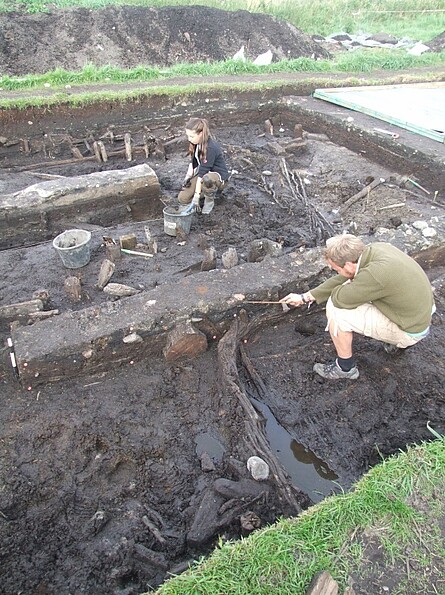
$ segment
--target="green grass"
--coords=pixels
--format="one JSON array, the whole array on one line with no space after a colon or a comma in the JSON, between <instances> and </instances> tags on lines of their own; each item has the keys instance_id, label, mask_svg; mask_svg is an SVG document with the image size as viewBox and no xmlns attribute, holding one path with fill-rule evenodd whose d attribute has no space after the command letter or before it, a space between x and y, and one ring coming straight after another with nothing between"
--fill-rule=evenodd
<instances>
[{"instance_id":1,"label":"green grass","mask_svg":"<svg viewBox=\"0 0 445 595\"><path fill-rule=\"evenodd\" d=\"M16 91L49 87L56 89L64 88L68 85L73 86L107 83L144 82L162 81L171 78L197 76L201 77L231 75L275 73L279 72L329 73L334 74L338 72L367 73L377 70L388 70L395 71L429 66L434 67L445 65L445 51L438 53L427 53L417 57L400 50L384 50L378 51L365 49L354 52L340 53L334 61L300 58L292 60L283 60L267 66L257 66L250 62L228 60L223 62L186 64L180 64L167 68L139 66L130 70L124 70L113 66L97 67L89 63L81 71L73 72L59 69L40 75L30 75L15 77L7 75L0 77L0 88L7 91Z\"/></svg>"},{"instance_id":2,"label":"green grass","mask_svg":"<svg viewBox=\"0 0 445 595\"><path fill-rule=\"evenodd\" d=\"M440 532L436 524L437 518L445 514L443 492L445 485L445 438L429 443L423 443L385 461L371 470L350 493L329 498L294 519L286 519L253 534L248 538L237 542L219 543L218 547L207 560L202 560L189 571L168 581L157 591L158 595L237 595L304 594L315 572L326 570L339 582L341 592L347 585L347 579L353 572L366 573L367 566L361 567L363 552L361 540L364 531L375 534L388 565L399 563L404 566L407 547L421 562L419 571L411 570L410 583L418 585L418 592L435 592L428 585L424 569L434 564L434 557L441 559L445 554ZM433 504L426 509L414 506L417 499L427 500L434 495ZM428 545L425 549L419 546L426 541Z\"/></svg>"},{"instance_id":3,"label":"green grass","mask_svg":"<svg viewBox=\"0 0 445 595\"><path fill-rule=\"evenodd\" d=\"M187 100L198 94L213 94L234 91L238 93L253 91L265 93L272 90L287 88L286 93L291 88L295 88L295 84L283 78L272 81L257 82L205 83L180 85L176 84L167 86L160 81L158 85L147 87L114 89L100 91L86 88L83 92L74 93L70 96L65 90L48 95L39 95L39 91L34 91L28 96L20 96L0 99L0 109L26 109L30 107L43 108L48 108L59 105L68 105L73 108L80 108L97 103L108 102L143 101L155 96L174 96L176 101ZM310 94L315 88L320 87L326 88L344 86L371 86L383 84L396 84L418 82L437 81L441 79L440 74L432 73L421 77L404 73L399 76L395 73L389 78L384 79L374 76L366 77L348 76L340 78L334 75L326 77L321 81L307 72L307 76L299 78L297 86L300 92Z\"/></svg>"},{"instance_id":4,"label":"green grass","mask_svg":"<svg viewBox=\"0 0 445 595\"><path fill-rule=\"evenodd\" d=\"M247 9L258 12L265 12L286 20L305 32L326 35L336 32L345 31L351 33L362 31L373 33L383 31L397 35L427 41L445 30L445 8L443 0L424 0L420 3L416 0L246 0L227 0L223 3L219 0L206 0L198 4L229 10ZM0 11L17 9L34 13L56 8L79 6L95 9L111 5L131 5L163 7L172 4L165 0L50 0L0 0ZM175 0L174 5L195 5L199 3L195 0Z\"/></svg>"}]
</instances>

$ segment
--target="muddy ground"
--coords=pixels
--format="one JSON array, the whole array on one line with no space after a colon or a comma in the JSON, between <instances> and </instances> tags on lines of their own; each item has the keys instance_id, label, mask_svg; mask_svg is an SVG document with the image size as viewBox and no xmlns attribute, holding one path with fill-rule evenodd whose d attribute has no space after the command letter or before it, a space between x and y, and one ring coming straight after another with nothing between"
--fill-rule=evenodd
<instances>
[{"instance_id":1,"label":"muddy ground","mask_svg":"<svg viewBox=\"0 0 445 595\"><path fill-rule=\"evenodd\" d=\"M292 515L332 492L348 489L371 465L411 443L430 438L426 421L443 434L445 417L443 352L445 347L443 261L423 259L436 291L437 310L429 339L391 359L377 342L358 337L355 344L361 380L344 384L328 383L312 374L313 363L331 358L334 352L324 329L323 309L284 313L276 306L247 305L221 314L232 329L219 341L208 331L209 349L199 357L167 364L162 354L136 358L99 374L70 377L56 383L22 384L10 366L9 324L2 322L0 437L0 593L52 594L75 593L134 595L154 588L211 549L218 537L235 538L284 515ZM66 271L50 240L0 251L0 306L30 299L34 291L45 288L51 296L47 307L64 312L102 305L114 299L95 287L104 252L103 237L133 232L143 245L147 224L158 243L158 253L150 260L127 256L118 261L112 280L147 291L159 286L174 288L175 282L186 277L199 286L204 249L216 248L218 270L222 269L222 255L230 246L237 249L240 264L265 257L252 249L252 241L268 239L281 244L283 255L304 251L322 244L327 235L349 229L371 240L388 239L416 254L430 242L412 224L419 219L437 226L438 236L430 243L442 246L443 195L433 204L430 197L413 185L401 189L390 176L413 173L412 169L388 168L316 134L305 134L299 146L289 150L288 144L295 140L294 123L268 110L274 125L273 136L265 132L264 117L254 114L249 124L234 111L231 117L210 121L232 172L231 183L210 216L194 216L190 233L184 239L165 235L163 218L146 222L143 213L105 228L100 221L72 223L92 230L91 262L77 272L82 282L81 302L73 302L63 288ZM54 167L55 161L73 158L67 138L86 156L91 135L77 136L82 117L64 110L9 123L8 142L1 147L0 191L10 193L55 175L72 176L149 162L160 179L162 204L173 204L187 165L185 137L177 118L153 124L147 114L142 127L136 105L132 139L140 147L145 132L169 147L147 158L139 152L129 164L121 155L99 165L93 160ZM245 461L261 447L261 430L254 433L243 396L263 415L266 435L288 487L274 479L259 483L250 480ZM92 136L103 139L108 149L122 148L122 135L129 127L118 122L124 113L109 104L89 108ZM22 73L52 68L47 47L42 54L11 45L25 34L10 34L23 20L8 19L2 46ZM199 55L198 41L183 35L181 50L171 42L167 63ZM345 202L373 179L386 181L346 209ZM363 585L356 592L377 593L385 585L385 576ZM55 15L31 15L36 30ZM135 58L140 62L147 40L141 36ZM65 50L58 57L68 55L66 27L60 35ZM110 36L119 34L112 21L105 21ZM85 31L93 16L81 10ZM76 10L61 15L69 26ZM224 58L234 48L217 48ZM83 66L71 56L66 66ZM321 267L313 283L328 273ZM252 44L247 49L260 53L263 49ZM123 36L120 44L133 56ZM244 38L234 40L235 52ZM118 66L133 65L119 58ZM79 50L81 60L92 57ZM35 122L26 134L27 120Z\"/></svg>"},{"instance_id":2,"label":"muddy ground","mask_svg":"<svg viewBox=\"0 0 445 595\"><path fill-rule=\"evenodd\" d=\"M273 482L249 484L245 460L254 453L246 437L245 412L236 397L221 384L222 364L216 341L209 335L210 349L199 358L167 364L161 355L129 363L105 373L33 387L23 386L14 378L6 345L3 350L1 426L2 462L1 522L2 540L2 592L47 593L138 593L157 586L172 572L178 572L212 546L217 534L232 538L249 532L239 523L244 512L256 513L262 525L295 511ZM441 207L388 181L393 173L318 135L304 134L304 142L295 152L275 153L294 139L294 129L279 121L271 137L260 124L214 129L233 173L231 183L210 216L194 216L190 234L180 239L164 234L164 220L128 222L110 228L88 225L93 232L91 263L78 271L82 282L82 301L74 304L62 287L67 273L50 241L3 251L0 255L2 272L0 305L29 299L34 291L46 287L52 296L49 306L62 312L92 306L114 298L95 288L99 267L105 255L102 237L134 232L142 245L147 223L158 242L158 253L150 260L127 256L118 261L112 280L146 290L190 276L198 284L204 249L215 246L218 268L222 268L221 257L228 247L236 247L241 263L252 259L252 241L265 238L281 244L284 254L321 245L326 234L351 229L373 241L382 226L403 238L414 221L442 214ZM439 282L432 337L398 357L389 358L378 343L357 337L356 349L361 381L339 385L323 381L312 373L313 362L329 359L333 354L321 311L277 313L276 306L245 306L252 324L261 316L277 315L273 321L248 335L243 347L250 366L240 365L240 385L266 417L272 449L295 484L314 501L351 484L384 456L430 436L425 426L429 419L439 431L445 415L443 392L443 288ZM173 204L188 161L181 128L167 127L166 136L179 138L166 157L137 158L133 163L147 161L159 176L163 204ZM9 171L2 172L2 186L14 190L43 179L37 174ZM69 166L38 168L38 174L67 175L91 173L100 166L92 162ZM341 214L340 207L373 177L388 180ZM316 211L291 191L283 166L305 185L296 185ZM100 168L128 167L123 158L114 158ZM433 281L444 273L439 262L428 273ZM308 506L308 500L297 492L298 508ZM229 487L219 485L218 480L233 480ZM276 439L285 431L284 445Z\"/></svg>"}]
</instances>

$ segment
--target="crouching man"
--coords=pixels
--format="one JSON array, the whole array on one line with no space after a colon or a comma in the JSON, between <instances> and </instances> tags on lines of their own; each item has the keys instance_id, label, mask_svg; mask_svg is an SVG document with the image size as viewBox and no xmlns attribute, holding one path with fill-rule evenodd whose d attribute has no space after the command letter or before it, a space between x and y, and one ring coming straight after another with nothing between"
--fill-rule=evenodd
<instances>
[{"instance_id":1,"label":"crouching man","mask_svg":"<svg viewBox=\"0 0 445 595\"><path fill-rule=\"evenodd\" d=\"M325 379L356 379L360 376L353 357L352 346L354 332L382 341L386 351L408 348L428 336L432 313L435 309L431 285L425 273L418 263L405 253L388 243L373 243L365 246L361 239L349 233L328 239L326 243L325 257L330 267L339 274L303 294L290 293L280 301L293 306L314 302L321 303L326 302L327 326L338 357L331 363L315 363L313 370Z\"/></svg>"}]
</instances>

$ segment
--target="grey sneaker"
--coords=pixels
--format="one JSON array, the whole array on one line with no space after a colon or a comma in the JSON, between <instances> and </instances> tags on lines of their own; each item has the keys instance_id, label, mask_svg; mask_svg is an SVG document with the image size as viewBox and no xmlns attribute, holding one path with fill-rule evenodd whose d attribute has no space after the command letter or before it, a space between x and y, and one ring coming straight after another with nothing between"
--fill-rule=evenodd
<instances>
[{"instance_id":1,"label":"grey sneaker","mask_svg":"<svg viewBox=\"0 0 445 595\"><path fill-rule=\"evenodd\" d=\"M313 366L313 370L322 377L330 380L337 379L357 379L359 376L359 372L356 366L355 366L350 370L346 372L341 369L338 364L336 359L335 361L325 364L317 363Z\"/></svg>"},{"instance_id":2,"label":"grey sneaker","mask_svg":"<svg viewBox=\"0 0 445 595\"><path fill-rule=\"evenodd\" d=\"M383 348L385 352L391 355L397 355L401 353L402 351L402 349L393 344L383 343Z\"/></svg>"}]
</instances>

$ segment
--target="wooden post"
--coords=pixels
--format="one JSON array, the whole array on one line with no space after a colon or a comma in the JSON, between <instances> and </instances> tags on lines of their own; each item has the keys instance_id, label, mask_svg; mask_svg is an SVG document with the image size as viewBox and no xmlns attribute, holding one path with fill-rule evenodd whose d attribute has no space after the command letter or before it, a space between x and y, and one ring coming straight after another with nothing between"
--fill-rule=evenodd
<instances>
[{"instance_id":1,"label":"wooden post","mask_svg":"<svg viewBox=\"0 0 445 595\"><path fill-rule=\"evenodd\" d=\"M146 134L143 135L144 147L145 157L148 158L150 154L148 139Z\"/></svg>"},{"instance_id":2,"label":"wooden post","mask_svg":"<svg viewBox=\"0 0 445 595\"><path fill-rule=\"evenodd\" d=\"M131 141L131 137L130 133L126 133L124 136L125 149L125 153L127 161L132 161L132 154Z\"/></svg>"},{"instance_id":3,"label":"wooden post","mask_svg":"<svg viewBox=\"0 0 445 595\"><path fill-rule=\"evenodd\" d=\"M95 157L98 162L102 162L102 158L100 150L98 144L98 142L94 141L93 145L93 149Z\"/></svg>"},{"instance_id":4,"label":"wooden post","mask_svg":"<svg viewBox=\"0 0 445 595\"><path fill-rule=\"evenodd\" d=\"M167 344L163 351L165 359L169 362L174 361L182 357L187 357L189 358L196 357L207 350L207 338L202 332L194 328L190 320L177 325L169 334L167 338Z\"/></svg>"},{"instance_id":5,"label":"wooden post","mask_svg":"<svg viewBox=\"0 0 445 595\"><path fill-rule=\"evenodd\" d=\"M102 141L98 141L97 143L103 163L108 161L108 157L106 149L104 144Z\"/></svg>"},{"instance_id":6,"label":"wooden post","mask_svg":"<svg viewBox=\"0 0 445 595\"><path fill-rule=\"evenodd\" d=\"M72 146L71 149L71 151L73 155L76 159L83 159L83 156L79 149L76 147Z\"/></svg>"},{"instance_id":7,"label":"wooden post","mask_svg":"<svg viewBox=\"0 0 445 595\"><path fill-rule=\"evenodd\" d=\"M5 319L12 318L25 315L29 315L31 312L35 312L43 310L43 303L41 299L34 299L32 300L6 305L0 307L0 319Z\"/></svg>"}]
</instances>

